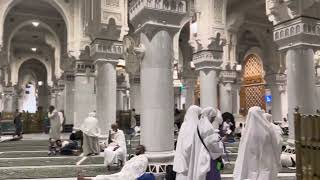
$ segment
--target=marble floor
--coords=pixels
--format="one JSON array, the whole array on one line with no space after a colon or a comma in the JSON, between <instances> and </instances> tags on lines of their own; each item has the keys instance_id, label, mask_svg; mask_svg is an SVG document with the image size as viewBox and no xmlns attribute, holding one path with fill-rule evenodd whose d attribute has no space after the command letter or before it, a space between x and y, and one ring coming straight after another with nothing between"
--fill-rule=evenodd
<instances>
[{"instance_id":1,"label":"marble floor","mask_svg":"<svg viewBox=\"0 0 320 180\"><path fill-rule=\"evenodd\" d=\"M76 179L77 174L89 177L101 174L108 174L118 172L115 170L111 171L107 171L103 164L103 157L102 155L91 157L67 156L58 156L48 157L47 152L48 142L47 144L48 135L44 134L25 134L22 141L8 141L0 143L0 180L9 179L40 179L55 180L53 179L62 180L69 180ZM222 179L227 180L232 179L232 174L238 150L238 142L226 145L228 152L228 157L229 161L222 173ZM279 179L284 180L290 180L295 179L295 171L284 167L279 174ZM130 154L134 148L139 144L139 137L134 137L131 142L131 146L127 149ZM67 139L68 134L63 134L63 138ZM6 139L10 137L1 137Z\"/></svg>"}]
</instances>

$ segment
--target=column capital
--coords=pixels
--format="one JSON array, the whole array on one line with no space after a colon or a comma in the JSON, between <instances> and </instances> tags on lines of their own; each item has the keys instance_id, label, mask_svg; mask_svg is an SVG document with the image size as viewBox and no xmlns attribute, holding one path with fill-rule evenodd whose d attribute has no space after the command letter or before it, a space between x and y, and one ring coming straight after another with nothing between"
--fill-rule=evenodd
<instances>
[{"instance_id":1,"label":"column capital","mask_svg":"<svg viewBox=\"0 0 320 180\"><path fill-rule=\"evenodd\" d=\"M135 33L144 32L150 41L157 32L164 30L170 32L173 34L179 31L181 27L181 22L187 15L186 7L187 2L184 0L180 0L179 3L167 1L149 0L141 0L137 1L134 1L130 4L129 17L131 23L135 28Z\"/></svg>"},{"instance_id":2,"label":"column capital","mask_svg":"<svg viewBox=\"0 0 320 180\"><path fill-rule=\"evenodd\" d=\"M274 26L273 35L274 40L279 46L279 50L282 50L295 47L307 46L312 47L320 47L320 20L310 17L306 17L302 16L282 23Z\"/></svg>"},{"instance_id":3,"label":"column capital","mask_svg":"<svg viewBox=\"0 0 320 180\"><path fill-rule=\"evenodd\" d=\"M202 51L198 51L198 52L193 54L193 62L195 66L196 70L210 70L215 69L213 70L218 70L222 69L220 67L223 61L222 60L222 51L203 50Z\"/></svg>"},{"instance_id":4,"label":"column capital","mask_svg":"<svg viewBox=\"0 0 320 180\"><path fill-rule=\"evenodd\" d=\"M237 76L237 72L234 70L223 70L221 71L220 72L220 76L219 74L220 82L223 84L234 84L236 82Z\"/></svg>"},{"instance_id":5,"label":"column capital","mask_svg":"<svg viewBox=\"0 0 320 180\"><path fill-rule=\"evenodd\" d=\"M75 76L94 76L95 71L95 67L92 61L84 60L79 60L75 62Z\"/></svg>"},{"instance_id":6,"label":"column capital","mask_svg":"<svg viewBox=\"0 0 320 180\"><path fill-rule=\"evenodd\" d=\"M108 59L117 60L123 58L123 44L121 41L109 40L100 39L96 39L91 43L90 54L91 58L95 61L95 60L102 59Z\"/></svg>"},{"instance_id":7,"label":"column capital","mask_svg":"<svg viewBox=\"0 0 320 180\"><path fill-rule=\"evenodd\" d=\"M275 74L270 74L265 76L265 78L269 85L285 85L287 80L286 74L278 73L273 73Z\"/></svg>"}]
</instances>

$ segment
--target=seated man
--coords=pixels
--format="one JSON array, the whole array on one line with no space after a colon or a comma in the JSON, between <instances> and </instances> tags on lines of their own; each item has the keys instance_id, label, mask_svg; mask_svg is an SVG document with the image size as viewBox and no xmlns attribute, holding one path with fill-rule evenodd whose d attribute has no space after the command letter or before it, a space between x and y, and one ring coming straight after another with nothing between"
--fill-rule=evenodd
<instances>
[{"instance_id":1,"label":"seated man","mask_svg":"<svg viewBox=\"0 0 320 180\"><path fill-rule=\"evenodd\" d=\"M144 155L145 151L145 147L143 145L139 145L136 149L136 155L127 162L125 164L121 171L118 173L113 174L109 175L99 175L94 178L88 178L78 177L78 180L135 180L140 177L145 175L146 170L148 165L148 160L146 156Z\"/></svg>"},{"instance_id":2,"label":"seated man","mask_svg":"<svg viewBox=\"0 0 320 180\"><path fill-rule=\"evenodd\" d=\"M126 145L125 136L122 130L119 129L117 124L113 124L112 123L111 128L112 129L109 136L109 144L106 149L105 147L104 154L104 164L109 167L112 164L118 164L120 159L120 165L122 165L126 160L126 156L127 152Z\"/></svg>"}]
</instances>

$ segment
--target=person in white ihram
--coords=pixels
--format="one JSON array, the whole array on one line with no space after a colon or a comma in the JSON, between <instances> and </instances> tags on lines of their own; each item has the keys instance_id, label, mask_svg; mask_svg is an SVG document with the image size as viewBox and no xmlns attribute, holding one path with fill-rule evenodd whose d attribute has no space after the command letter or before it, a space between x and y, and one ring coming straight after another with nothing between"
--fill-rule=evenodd
<instances>
[{"instance_id":1,"label":"person in white ihram","mask_svg":"<svg viewBox=\"0 0 320 180\"><path fill-rule=\"evenodd\" d=\"M82 124L81 123L80 129L83 133L83 147L82 145L83 151L84 156L97 155L100 153L99 140L100 133L100 129L98 125L98 121L95 116L96 116L96 113L95 112L91 112L87 118L86 118Z\"/></svg>"},{"instance_id":2,"label":"person in white ihram","mask_svg":"<svg viewBox=\"0 0 320 180\"><path fill-rule=\"evenodd\" d=\"M176 180L186 180L188 173L189 164L190 160L191 150L193 140L199 119L199 116L201 112L201 108L195 105L191 105L188 109L184 118L184 122L183 122L179 132L175 154L174 160L173 169L176 173Z\"/></svg>"},{"instance_id":3,"label":"person in white ihram","mask_svg":"<svg viewBox=\"0 0 320 180\"><path fill-rule=\"evenodd\" d=\"M260 107L251 107L249 110L246 121L246 126L239 145L239 150L233 174L235 180L243 180L247 179L252 180L276 180L278 171L281 166L280 161L280 152L277 135L272 126L270 122L264 117L264 113Z\"/></svg>"},{"instance_id":4,"label":"person in white ihram","mask_svg":"<svg viewBox=\"0 0 320 180\"><path fill-rule=\"evenodd\" d=\"M217 168L217 159L221 157L224 150L223 143L226 139L226 136L220 139L219 132L219 127L222 123L222 117L220 111L211 107L207 107L202 110L200 121L198 122L197 129L193 137L188 174L187 179L185 180L219 180L221 179L219 170Z\"/></svg>"},{"instance_id":5,"label":"person in white ihram","mask_svg":"<svg viewBox=\"0 0 320 180\"><path fill-rule=\"evenodd\" d=\"M119 159L120 161L120 165L123 165L126 161L126 156L127 152L126 145L125 136L122 130L119 129L117 124L112 124L111 127L110 139L110 143L104 151L104 164L108 167L112 164L118 164Z\"/></svg>"}]
</instances>

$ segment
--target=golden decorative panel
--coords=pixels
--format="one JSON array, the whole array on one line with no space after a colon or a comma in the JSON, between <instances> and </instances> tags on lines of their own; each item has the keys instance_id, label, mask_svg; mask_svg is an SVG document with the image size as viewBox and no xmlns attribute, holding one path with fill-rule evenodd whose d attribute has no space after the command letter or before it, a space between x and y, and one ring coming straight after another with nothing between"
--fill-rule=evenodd
<instances>
[{"instance_id":1,"label":"golden decorative panel","mask_svg":"<svg viewBox=\"0 0 320 180\"><path fill-rule=\"evenodd\" d=\"M246 115L250 107L257 106L259 106L264 109L266 108L265 98L265 91L263 75L263 68L262 61L257 56L253 55L249 55L246 60L245 62L243 76L243 83L240 92L240 100L241 114Z\"/></svg>"}]
</instances>

